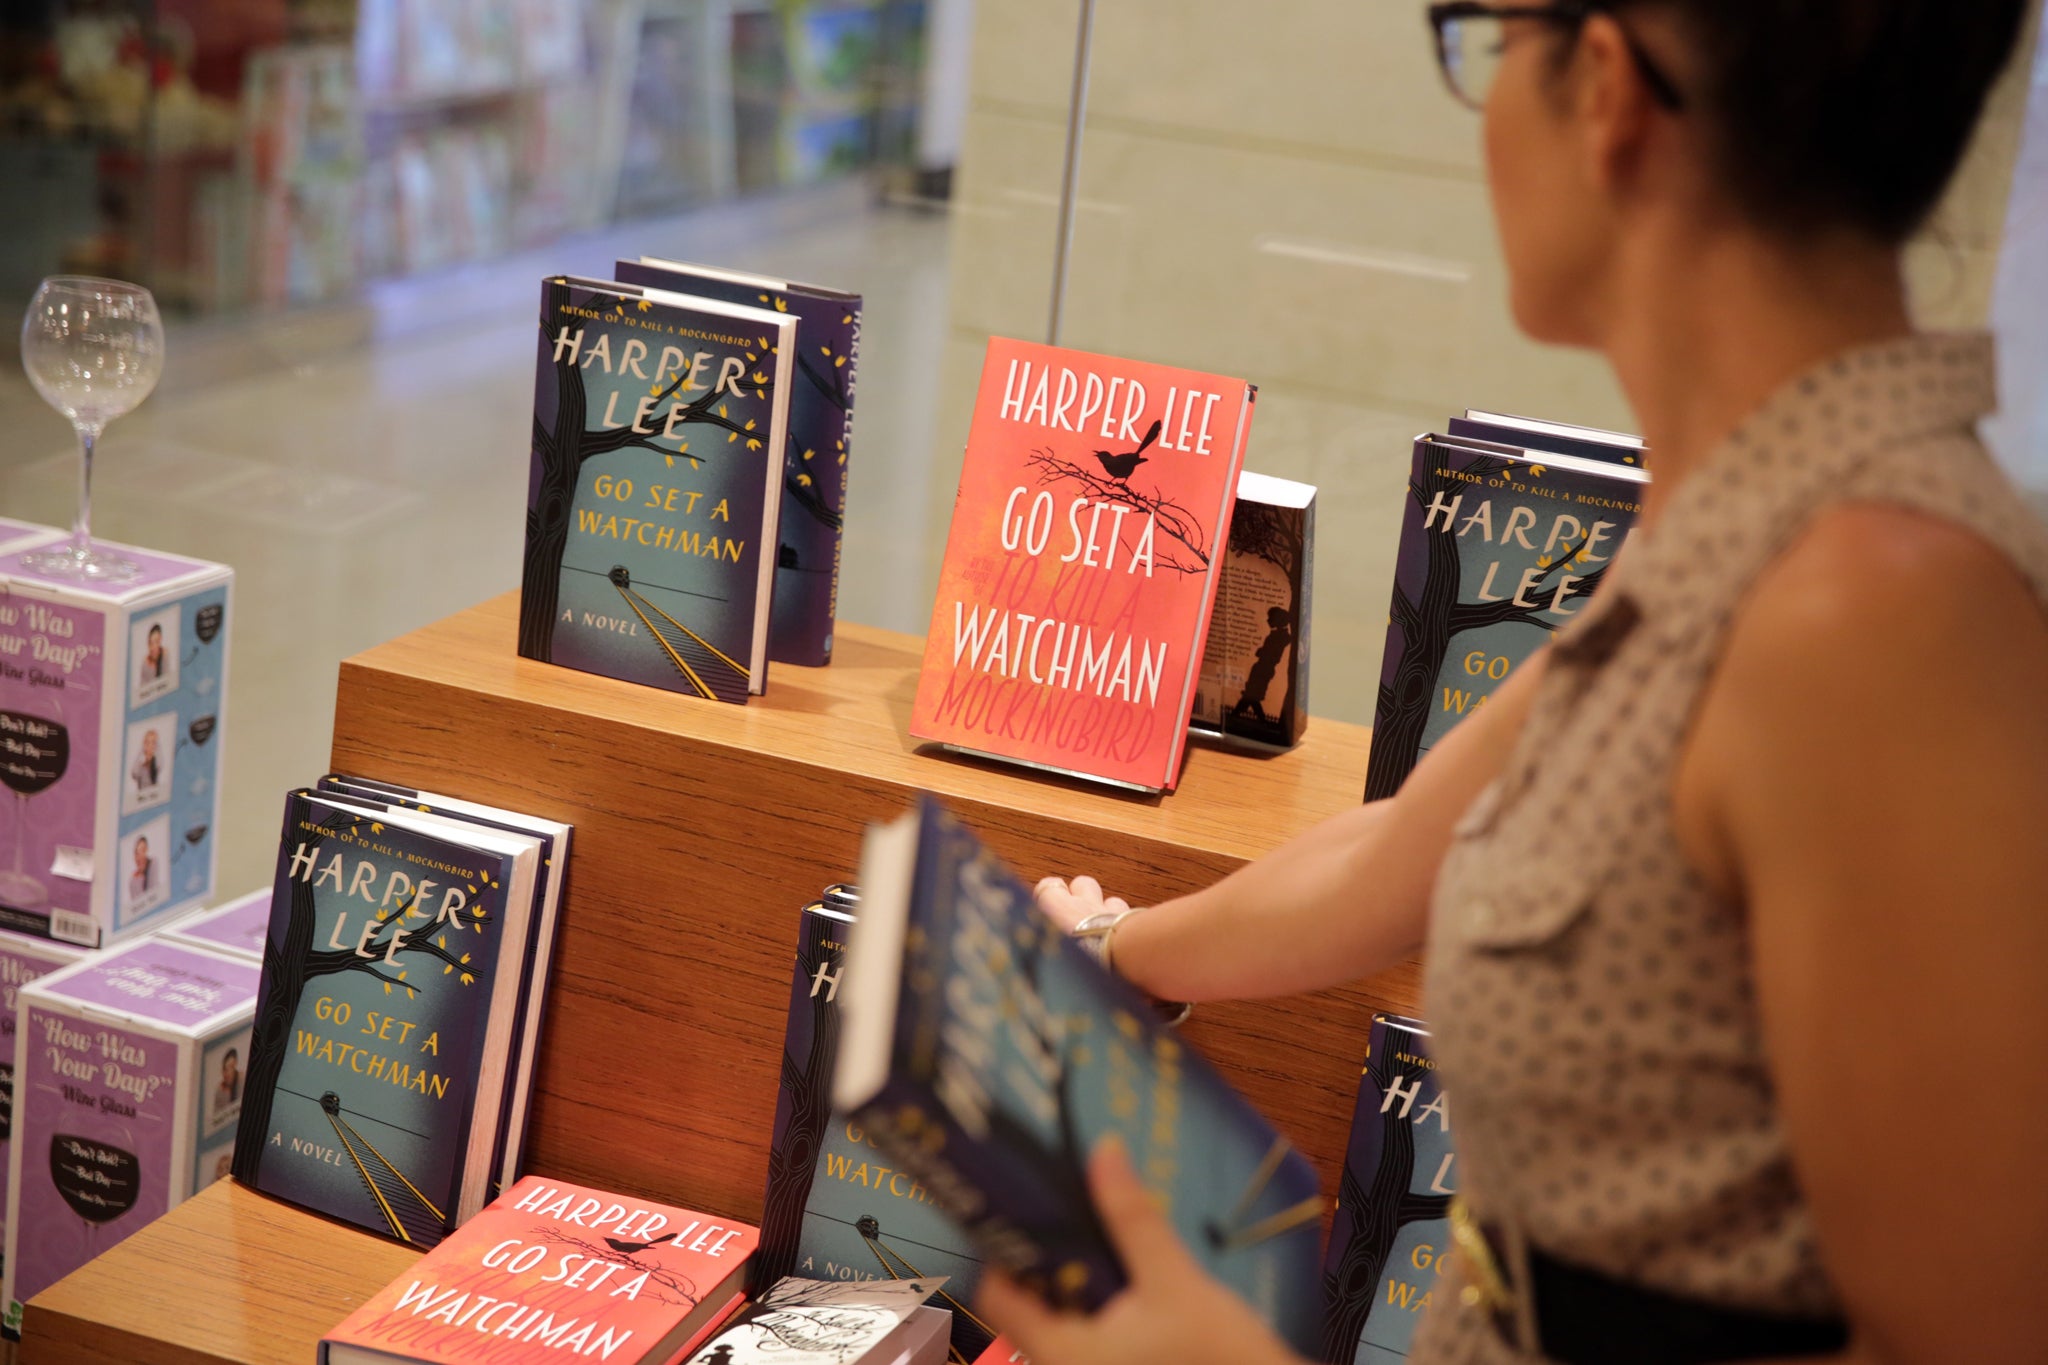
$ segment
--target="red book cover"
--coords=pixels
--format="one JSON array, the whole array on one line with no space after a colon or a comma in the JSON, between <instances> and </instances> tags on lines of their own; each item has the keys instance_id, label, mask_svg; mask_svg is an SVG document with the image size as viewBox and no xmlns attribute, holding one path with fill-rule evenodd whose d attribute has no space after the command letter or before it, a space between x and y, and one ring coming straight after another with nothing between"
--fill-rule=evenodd
<instances>
[{"instance_id":1,"label":"red book cover","mask_svg":"<svg viewBox=\"0 0 2048 1365\"><path fill-rule=\"evenodd\" d=\"M504 1365L582 1357L624 1365L666 1365L718 1324L741 1293L745 1268L757 1245L757 1229L746 1224L584 1188L539 1176L525 1176L339 1325L319 1345L319 1365L389 1365L393 1362Z\"/></svg>"},{"instance_id":2,"label":"red book cover","mask_svg":"<svg viewBox=\"0 0 2048 1365\"><path fill-rule=\"evenodd\" d=\"M999 338L991 340L980 385L912 718L912 735L969 751L1149 791L1176 786L1239 472L1253 414L1254 387L1239 379Z\"/></svg>"}]
</instances>

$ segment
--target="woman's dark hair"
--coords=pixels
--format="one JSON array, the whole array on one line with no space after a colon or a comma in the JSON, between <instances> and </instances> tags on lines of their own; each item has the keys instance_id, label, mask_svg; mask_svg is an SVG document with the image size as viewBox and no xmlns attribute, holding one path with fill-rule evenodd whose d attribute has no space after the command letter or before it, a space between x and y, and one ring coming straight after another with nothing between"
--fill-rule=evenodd
<instances>
[{"instance_id":1,"label":"woman's dark hair","mask_svg":"<svg viewBox=\"0 0 2048 1365\"><path fill-rule=\"evenodd\" d=\"M1661 8L1680 16L1691 58L1672 62L1689 104L1715 131L1723 180L1755 220L1793 232L1848 227L1890 244L1901 243L1920 228L1939 200L1966 149L1990 88L2010 58L2023 23L2025 0L1619 0L1594 6L1622 11Z\"/></svg>"}]
</instances>

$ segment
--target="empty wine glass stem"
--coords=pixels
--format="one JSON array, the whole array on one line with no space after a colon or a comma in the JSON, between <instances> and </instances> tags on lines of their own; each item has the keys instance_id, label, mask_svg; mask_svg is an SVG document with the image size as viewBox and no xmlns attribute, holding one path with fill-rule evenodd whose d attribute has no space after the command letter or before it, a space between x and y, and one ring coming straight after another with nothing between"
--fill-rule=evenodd
<instances>
[{"instance_id":1,"label":"empty wine glass stem","mask_svg":"<svg viewBox=\"0 0 2048 1365\"><path fill-rule=\"evenodd\" d=\"M81 451L79 492L72 544L72 555L82 559L90 556L92 548L90 531L92 466L97 440L101 430L98 426L81 426L77 430Z\"/></svg>"}]
</instances>

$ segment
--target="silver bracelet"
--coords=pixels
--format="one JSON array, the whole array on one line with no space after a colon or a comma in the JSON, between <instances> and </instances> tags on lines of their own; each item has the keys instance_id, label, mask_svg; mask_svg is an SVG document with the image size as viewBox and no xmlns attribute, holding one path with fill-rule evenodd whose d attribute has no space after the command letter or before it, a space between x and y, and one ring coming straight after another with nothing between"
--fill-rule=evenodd
<instances>
[{"instance_id":1,"label":"silver bracelet","mask_svg":"<svg viewBox=\"0 0 2048 1365\"><path fill-rule=\"evenodd\" d=\"M1132 907L1117 911L1105 911L1083 918L1071 932L1071 936L1112 974L1119 975L1114 962L1115 931L1125 919L1139 912L1142 907ZM1151 999L1162 1021L1170 1027L1177 1027L1187 1019L1192 1011L1192 1003Z\"/></svg>"}]
</instances>

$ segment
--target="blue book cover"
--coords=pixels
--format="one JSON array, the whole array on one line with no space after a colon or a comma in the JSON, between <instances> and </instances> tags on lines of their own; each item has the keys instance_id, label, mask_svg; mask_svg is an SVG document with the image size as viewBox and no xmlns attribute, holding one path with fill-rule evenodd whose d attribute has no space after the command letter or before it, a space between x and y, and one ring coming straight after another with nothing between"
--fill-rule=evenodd
<instances>
[{"instance_id":1,"label":"blue book cover","mask_svg":"<svg viewBox=\"0 0 2048 1365\"><path fill-rule=\"evenodd\" d=\"M739 703L764 690L782 469L796 324L789 316L618 285L555 276L542 285L519 649L527 657L704 698Z\"/></svg>"},{"instance_id":2,"label":"blue book cover","mask_svg":"<svg viewBox=\"0 0 2048 1365\"><path fill-rule=\"evenodd\" d=\"M1312 1354L1320 1343L1323 1316L1318 1274L1322 1206L1316 1176L1306 1160L1205 1061L1162 1023L1141 993L1110 974L1036 909L1031 891L929 796L910 817L870 833L862 874L862 903L840 1003L847 1016L835 1070L834 1101L966 1226L984 1258L1061 1306L1092 1310L1128 1282L1085 1188L1086 1156L1106 1137L1118 1135L1193 1255L1299 1351Z\"/></svg>"},{"instance_id":3,"label":"blue book cover","mask_svg":"<svg viewBox=\"0 0 2048 1365\"><path fill-rule=\"evenodd\" d=\"M615 273L620 281L785 313L798 320L795 375L790 398L769 649L771 662L813 667L829 663L832 651L862 318L861 294L649 258L637 262L619 261Z\"/></svg>"},{"instance_id":4,"label":"blue book cover","mask_svg":"<svg viewBox=\"0 0 2048 1365\"><path fill-rule=\"evenodd\" d=\"M1368 766L1366 800L1393 796L1422 755L1577 614L1600 585L1633 526L1648 473L1638 467L1597 462L1485 442L1426 436L1417 438L1399 542Z\"/></svg>"},{"instance_id":5,"label":"blue book cover","mask_svg":"<svg viewBox=\"0 0 2048 1365\"><path fill-rule=\"evenodd\" d=\"M855 1121L831 1110L831 1067L840 1031L839 994L851 914L820 902L804 908L792 984L760 1242L751 1270L757 1290L789 1276L838 1281L950 1277L933 1302L952 1311L951 1360L962 1365L975 1361L994 1337L972 1309L982 1263L969 1235L940 1207L937 1196L888 1157Z\"/></svg>"},{"instance_id":6,"label":"blue book cover","mask_svg":"<svg viewBox=\"0 0 2048 1365\"><path fill-rule=\"evenodd\" d=\"M400 826L392 813L365 813L302 790L287 799L233 1171L243 1184L411 1245L431 1247L459 1223L466 1203L480 1204L493 1134L479 1142L472 1125L495 1122L498 1096L487 1060L504 1051L502 956L523 949L524 921L513 902L520 885L513 857Z\"/></svg>"},{"instance_id":7,"label":"blue book cover","mask_svg":"<svg viewBox=\"0 0 2048 1365\"><path fill-rule=\"evenodd\" d=\"M1328 1314L1322 1358L1334 1365L1389 1365L1406 1357L1417 1321L1432 1301L1442 1259L1451 1250L1448 1207L1457 1185L1449 1105L1427 1050L1428 1030L1420 1020L1380 1014L1373 1021L1324 1269Z\"/></svg>"}]
</instances>

